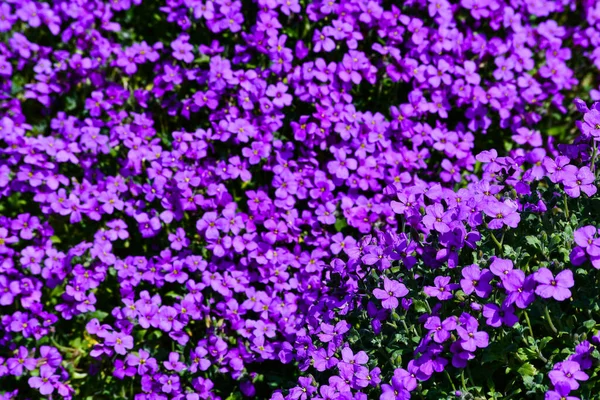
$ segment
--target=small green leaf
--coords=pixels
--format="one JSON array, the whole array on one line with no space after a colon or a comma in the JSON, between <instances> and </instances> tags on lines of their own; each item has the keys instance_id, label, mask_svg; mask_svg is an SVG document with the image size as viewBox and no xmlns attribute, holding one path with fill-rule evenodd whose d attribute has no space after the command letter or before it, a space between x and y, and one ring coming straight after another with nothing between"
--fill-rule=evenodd
<instances>
[{"instance_id":1,"label":"small green leaf","mask_svg":"<svg viewBox=\"0 0 600 400\"><path fill-rule=\"evenodd\" d=\"M542 244L540 240L535 236L530 236L532 235L524 237L527 243L527 244L539 250L541 250L542 246Z\"/></svg>"},{"instance_id":2,"label":"small green leaf","mask_svg":"<svg viewBox=\"0 0 600 400\"><path fill-rule=\"evenodd\" d=\"M423 313L427 312L428 308L426 304L423 300L414 300L413 304L415 311L419 313Z\"/></svg>"},{"instance_id":3,"label":"small green leaf","mask_svg":"<svg viewBox=\"0 0 600 400\"><path fill-rule=\"evenodd\" d=\"M535 385L533 376L524 376L523 378L523 382L526 388L531 388Z\"/></svg>"},{"instance_id":4,"label":"small green leaf","mask_svg":"<svg viewBox=\"0 0 600 400\"><path fill-rule=\"evenodd\" d=\"M335 223L335 227L338 232L342 231L347 225L347 221L346 220L342 218L338 218Z\"/></svg>"},{"instance_id":5,"label":"small green leaf","mask_svg":"<svg viewBox=\"0 0 600 400\"><path fill-rule=\"evenodd\" d=\"M85 316L98 319L100 322L104 320L109 314L110 313L99 310L97 310Z\"/></svg>"},{"instance_id":6,"label":"small green leaf","mask_svg":"<svg viewBox=\"0 0 600 400\"><path fill-rule=\"evenodd\" d=\"M548 336L547 336L543 338L538 342L538 346L540 350L543 350L546 346L552 339L552 337Z\"/></svg>"},{"instance_id":7,"label":"small green leaf","mask_svg":"<svg viewBox=\"0 0 600 400\"><path fill-rule=\"evenodd\" d=\"M516 254L513 248L510 246L506 244L504 244L503 247L503 251L505 256L509 258L513 258L511 256L517 255Z\"/></svg>"},{"instance_id":8,"label":"small green leaf","mask_svg":"<svg viewBox=\"0 0 600 400\"><path fill-rule=\"evenodd\" d=\"M531 376L531 377L537 374L537 369L531 364L527 362L527 363L522 364L517 371L521 376L525 378L526 377Z\"/></svg>"},{"instance_id":9,"label":"small green leaf","mask_svg":"<svg viewBox=\"0 0 600 400\"><path fill-rule=\"evenodd\" d=\"M586 329L590 330L594 328L596 324L596 321L592 319L589 320L585 321L584 320L583 324Z\"/></svg>"}]
</instances>

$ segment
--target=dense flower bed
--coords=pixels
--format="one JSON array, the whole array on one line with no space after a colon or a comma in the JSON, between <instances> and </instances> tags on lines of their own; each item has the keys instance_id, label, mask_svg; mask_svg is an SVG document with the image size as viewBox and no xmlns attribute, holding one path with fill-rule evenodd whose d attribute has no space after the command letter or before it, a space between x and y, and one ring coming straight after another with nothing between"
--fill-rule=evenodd
<instances>
[{"instance_id":1,"label":"dense flower bed","mask_svg":"<svg viewBox=\"0 0 600 400\"><path fill-rule=\"evenodd\" d=\"M600 197L597 192L600 97L600 3L590 0L411 0L397 3L371 0L314 1L296 0L146 0L78 0L49 2L6 0L0 8L0 398L149 399L451 399L593 399L600 391L600 303L597 291L600 265Z\"/></svg>"}]
</instances>

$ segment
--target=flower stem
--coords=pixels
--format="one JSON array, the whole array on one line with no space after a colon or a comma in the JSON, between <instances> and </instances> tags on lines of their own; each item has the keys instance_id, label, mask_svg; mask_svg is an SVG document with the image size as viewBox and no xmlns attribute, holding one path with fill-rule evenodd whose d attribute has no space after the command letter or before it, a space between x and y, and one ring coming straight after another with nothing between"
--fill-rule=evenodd
<instances>
[{"instance_id":1,"label":"flower stem","mask_svg":"<svg viewBox=\"0 0 600 400\"><path fill-rule=\"evenodd\" d=\"M529 332L533 340L534 338L534 336L532 328L529 317L527 311L524 310L524 314L526 321L526 322L528 326Z\"/></svg>"},{"instance_id":2,"label":"flower stem","mask_svg":"<svg viewBox=\"0 0 600 400\"><path fill-rule=\"evenodd\" d=\"M549 310L547 305L545 305L544 309L545 317L549 325L549 326L554 334L558 334L556 333L558 332L552 321L551 317L549 313Z\"/></svg>"},{"instance_id":3,"label":"flower stem","mask_svg":"<svg viewBox=\"0 0 600 400\"><path fill-rule=\"evenodd\" d=\"M474 384L475 380L474 380L469 366L468 363L466 368L468 375L469 379L471 382L471 384ZM480 393L480 391L481 390L477 389L477 393Z\"/></svg>"},{"instance_id":4,"label":"flower stem","mask_svg":"<svg viewBox=\"0 0 600 400\"><path fill-rule=\"evenodd\" d=\"M446 369L444 371L446 376L449 381L454 392L456 392L456 388L452 380L450 375Z\"/></svg>"},{"instance_id":5,"label":"flower stem","mask_svg":"<svg viewBox=\"0 0 600 400\"><path fill-rule=\"evenodd\" d=\"M401 322L403 326L406 333L408 334L409 332L409 330L405 321L404 320L403 318L401 321Z\"/></svg>"},{"instance_id":6,"label":"flower stem","mask_svg":"<svg viewBox=\"0 0 600 400\"><path fill-rule=\"evenodd\" d=\"M490 235L492 239L498 248L500 252L500 256L502 256L502 243L499 242L493 233L494 232L490 232Z\"/></svg>"},{"instance_id":7,"label":"flower stem","mask_svg":"<svg viewBox=\"0 0 600 400\"><path fill-rule=\"evenodd\" d=\"M528 327L531 337L535 346L536 352L537 350L538 357L542 362L547 363L548 361L542 354L539 348L535 339L530 321L528 314L526 310L524 310L524 313Z\"/></svg>"}]
</instances>

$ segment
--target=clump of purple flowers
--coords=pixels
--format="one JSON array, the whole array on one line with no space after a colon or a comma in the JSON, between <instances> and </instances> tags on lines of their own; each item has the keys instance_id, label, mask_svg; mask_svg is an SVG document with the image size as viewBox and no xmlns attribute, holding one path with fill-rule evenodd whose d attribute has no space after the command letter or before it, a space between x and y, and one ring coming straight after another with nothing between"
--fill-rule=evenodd
<instances>
[{"instance_id":1,"label":"clump of purple flowers","mask_svg":"<svg viewBox=\"0 0 600 400\"><path fill-rule=\"evenodd\" d=\"M229 398L376 399L441 398L491 393L569 397L576 390L584 398L598 391L597 374L584 375L598 359L592 348L598 301L593 285L600 262L596 182L600 133L600 105L587 106L579 97L600 100L596 77L600 62L600 5L591 1L415 0L396 5L374 0L347 1L269 0L64 1L9 0L0 7L0 196L0 399L29 398L225 399ZM501 378L497 386L468 364L475 359ZM576 353L567 359L560 351L574 348Z\"/></svg>"}]
</instances>

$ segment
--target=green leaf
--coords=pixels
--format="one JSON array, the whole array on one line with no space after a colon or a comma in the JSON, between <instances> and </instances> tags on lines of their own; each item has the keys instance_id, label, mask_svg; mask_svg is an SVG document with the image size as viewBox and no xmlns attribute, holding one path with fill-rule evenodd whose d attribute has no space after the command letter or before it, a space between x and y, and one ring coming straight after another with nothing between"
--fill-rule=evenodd
<instances>
[{"instance_id":1,"label":"green leaf","mask_svg":"<svg viewBox=\"0 0 600 400\"><path fill-rule=\"evenodd\" d=\"M391 361L393 365L401 365L402 363L402 359L403 351L404 350L400 349L393 352L390 357L390 361Z\"/></svg>"},{"instance_id":2,"label":"green leaf","mask_svg":"<svg viewBox=\"0 0 600 400\"><path fill-rule=\"evenodd\" d=\"M519 349L516 354L517 358L520 360L525 362L530 360L534 360L538 358L538 355L536 350L535 350L531 347L526 347L522 348L519 348Z\"/></svg>"},{"instance_id":3,"label":"green leaf","mask_svg":"<svg viewBox=\"0 0 600 400\"><path fill-rule=\"evenodd\" d=\"M527 363L522 364L517 371L523 378L527 377L531 377L537 374L537 370L532 364L527 362Z\"/></svg>"},{"instance_id":4,"label":"green leaf","mask_svg":"<svg viewBox=\"0 0 600 400\"><path fill-rule=\"evenodd\" d=\"M527 244L539 250L541 250L542 246L542 244L540 240L535 236L530 235L525 237Z\"/></svg>"},{"instance_id":5,"label":"green leaf","mask_svg":"<svg viewBox=\"0 0 600 400\"><path fill-rule=\"evenodd\" d=\"M524 376L523 378L523 382L526 388L531 388L535 386L534 380L533 376Z\"/></svg>"},{"instance_id":6,"label":"green leaf","mask_svg":"<svg viewBox=\"0 0 600 400\"><path fill-rule=\"evenodd\" d=\"M97 310L85 316L87 317L85 318L89 317L98 319L100 322L104 320L109 314L110 313L99 310Z\"/></svg>"},{"instance_id":7,"label":"green leaf","mask_svg":"<svg viewBox=\"0 0 600 400\"><path fill-rule=\"evenodd\" d=\"M560 244L561 244L563 240L561 236L562 235L556 234L552 234L550 237L551 243L555 245Z\"/></svg>"},{"instance_id":8,"label":"green leaf","mask_svg":"<svg viewBox=\"0 0 600 400\"><path fill-rule=\"evenodd\" d=\"M424 313L428 311L428 308L424 300L415 300L413 303L414 308L416 312L420 313Z\"/></svg>"},{"instance_id":9,"label":"green leaf","mask_svg":"<svg viewBox=\"0 0 600 400\"><path fill-rule=\"evenodd\" d=\"M585 321L584 320L583 324L586 329L590 330L594 328L596 324L596 321L592 319L589 320Z\"/></svg>"},{"instance_id":10,"label":"green leaf","mask_svg":"<svg viewBox=\"0 0 600 400\"><path fill-rule=\"evenodd\" d=\"M74 371L73 370L70 374L71 379L83 379L88 377L88 374L86 373L81 373Z\"/></svg>"},{"instance_id":11,"label":"green leaf","mask_svg":"<svg viewBox=\"0 0 600 400\"><path fill-rule=\"evenodd\" d=\"M503 247L503 251L505 256L509 258L513 258L510 256L515 256L516 254L516 253L512 247L506 244L504 244Z\"/></svg>"},{"instance_id":12,"label":"green leaf","mask_svg":"<svg viewBox=\"0 0 600 400\"><path fill-rule=\"evenodd\" d=\"M543 338L538 342L538 346L540 350L543 350L546 346L552 339L552 337L548 336L547 336Z\"/></svg>"},{"instance_id":13,"label":"green leaf","mask_svg":"<svg viewBox=\"0 0 600 400\"><path fill-rule=\"evenodd\" d=\"M342 231L347 225L347 223L346 219L338 218L335 223L335 227L338 232Z\"/></svg>"}]
</instances>

